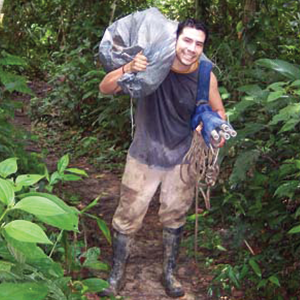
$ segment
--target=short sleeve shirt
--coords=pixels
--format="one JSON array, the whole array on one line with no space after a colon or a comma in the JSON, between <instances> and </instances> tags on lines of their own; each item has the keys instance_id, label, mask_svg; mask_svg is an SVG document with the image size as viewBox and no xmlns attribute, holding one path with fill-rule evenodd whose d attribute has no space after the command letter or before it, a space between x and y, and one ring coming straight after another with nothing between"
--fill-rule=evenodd
<instances>
[{"instance_id":1,"label":"short sleeve shirt","mask_svg":"<svg viewBox=\"0 0 300 300\"><path fill-rule=\"evenodd\" d=\"M171 168L181 163L191 144L192 138L192 132L190 124L191 116L194 111L196 104L196 97L198 78L198 68L190 73L178 73L171 70L166 78L156 91L147 97L138 100L135 118L136 129L133 141L129 150L130 155L142 163L158 168L166 169Z\"/></svg>"}]
</instances>

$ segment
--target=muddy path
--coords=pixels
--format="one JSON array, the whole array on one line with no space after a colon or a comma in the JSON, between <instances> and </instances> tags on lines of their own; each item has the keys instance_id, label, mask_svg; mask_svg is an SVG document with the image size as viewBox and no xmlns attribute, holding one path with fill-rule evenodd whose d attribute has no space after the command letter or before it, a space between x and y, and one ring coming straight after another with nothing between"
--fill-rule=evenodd
<instances>
[{"instance_id":1,"label":"muddy path","mask_svg":"<svg viewBox=\"0 0 300 300\"><path fill-rule=\"evenodd\" d=\"M126 284L120 295L132 300L162 300L173 299L166 296L163 288L160 283L160 278L162 270L162 226L158 218L157 214L159 207L158 198L156 193L151 203L143 224L142 228L136 235L130 258L128 264L126 276ZM100 201L93 209L92 213L104 219L111 229L111 220L119 199L119 191L122 173L118 172L101 171L88 164L86 158L82 157L76 161L72 160L71 163L72 167L77 167L83 169L88 173L89 177L81 181L69 183L64 187L70 194L75 195L79 200L78 207L82 208L88 204L101 194ZM186 291L186 295L179 299L194 300L208 299L207 292L209 284L213 277L204 266L205 257L203 257L202 264L200 259L200 265L196 265L192 257L187 255L187 249L181 247L178 265L178 277ZM96 224L91 221L85 224L85 236L89 247L96 246L100 247L101 251L101 260L110 265L111 259L111 248L101 233ZM24 107L16 111L14 122L16 126L24 128L28 131L32 131L34 126L40 126L32 124L28 115L28 109L29 97L23 96L17 96L15 100L23 103ZM54 170L58 159L59 159L57 146L54 142L51 148L47 149L48 154L45 162L50 170ZM47 87L42 84L36 83L31 85L38 97L47 92ZM27 149L29 151L41 152L43 149L43 144L39 142L38 143L28 142ZM106 273L96 275L104 279L109 275ZM100 299L97 295L89 295L89 299Z\"/></svg>"}]
</instances>

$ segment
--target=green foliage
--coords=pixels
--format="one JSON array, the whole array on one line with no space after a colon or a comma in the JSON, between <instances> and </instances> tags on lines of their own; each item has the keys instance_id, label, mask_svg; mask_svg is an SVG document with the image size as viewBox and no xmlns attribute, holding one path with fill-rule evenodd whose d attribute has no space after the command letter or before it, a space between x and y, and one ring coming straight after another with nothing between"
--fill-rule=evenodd
<instances>
[{"instance_id":1,"label":"green foliage","mask_svg":"<svg viewBox=\"0 0 300 300\"><path fill-rule=\"evenodd\" d=\"M3 47L11 53L15 53L16 50L15 45L23 45L17 49L20 56L27 57L32 73L40 75L45 75L41 69L42 65L50 60L52 52L67 50L68 52L76 48L82 44L84 40L88 39L93 46L98 42L104 27L108 23L110 15L110 1L91 2L87 1L62 0L54 1L45 1L31 0L19 4L5 1L4 6L4 13L3 28L1 28L2 40Z\"/></svg>"},{"instance_id":2,"label":"green foliage","mask_svg":"<svg viewBox=\"0 0 300 300\"><path fill-rule=\"evenodd\" d=\"M40 101L33 101L32 109L35 116L52 115L59 116L66 123L73 125L82 125L91 124L92 112L97 108L98 84L101 78L104 74L103 70L98 71L94 71L94 55L91 44L86 38L82 44L70 52L66 51L54 52L52 56L55 63L47 62L47 68L51 73L51 78L49 82L53 88L46 98L42 99L36 99ZM57 64L60 60L64 60L64 63Z\"/></svg>"},{"instance_id":3,"label":"green foliage","mask_svg":"<svg viewBox=\"0 0 300 300\"><path fill-rule=\"evenodd\" d=\"M293 80L297 80L299 77L299 68L298 68L292 64L285 61L280 60L276 59L275 60L267 59L261 59L256 62L256 63L261 66L266 67L279 73L288 79ZM268 87L271 88L271 87L272 86Z\"/></svg>"},{"instance_id":4,"label":"green foliage","mask_svg":"<svg viewBox=\"0 0 300 300\"><path fill-rule=\"evenodd\" d=\"M210 291L222 295L222 290L230 294L231 285L243 290L243 285L249 286L250 279L249 297L272 297L276 294L293 296L296 291L294 285L289 285L296 273L292 266L297 259L300 241L299 230L299 216L295 212L300 203L299 164L299 153L297 143L299 136L299 125L300 119L298 99L299 86L297 77L300 73L299 66L280 60L261 59L256 62L268 76L270 80L263 82L253 82L238 88L242 100L228 112L235 128L237 129L238 137L227 144L223 152L223 167L227 169L231 168L229 182L222 187L226 192L222 204L214 203L215 208L214 215L220 213L230 227L230 233L235 241L239 257L233 265L220 265ZM246 253L237 248L242 243L247 244L252 254L261 253L252 258ZM245 259L248 265L246 276L239 275L245 264ZM244 216L239 220L233 216ZM283 276L287 269L290 274ZM232 246L228 249L232 251L236 247ZM242 229L242 235L237 234ZM250 245L255 245L253 250Z\"/></svg>"},{"instance_id":5,"label":"green foliage","mask_svg":"<svg viewBox=\"0 0 300 300\"><path fill-rule=\"evenodd\" d=\"M0 255L2 259L0 265L0 275L1 279L0 294L0 299L14 299L18 300L31 299L55 299L59 300L66 299L86 299L84 294L88 292L99 291L108 286L106 282L100 279L92 278L74 282L68 277L64 277L64 273L61 265L54 261L51 257L57 246L61 241L64 231L78 232L78 223L80 214L85 214L72 207L68 206L63 200L51 194L36 192L37 186L46 175L28 174L14 176L18 170L16 158L10 158L0 163L0 212ZM85 268L97 270L107 270L107 266L98 260L100 252L99 248L91 248L80 256L86 261L78 264L79 268ZM58 161L58 173L61 180L70 180L63 172L68 171L81 176L87 176L84 171L74 168L68 168L69 158L67 154ZM46 235L44 223L62 230L59 235ZM102 222L102 228L107 238L111 238L107 231L106 224L96 216L95 218ZM96 204L95 200L86 210ZM53 181L48 184L54 185ZM72 289L68 286L74 285ZM42 248L39 244L45 245Z\"/></svg>"},{"instance_id":6,"label":"green foliage","mask_svg":"<svg viewBox=\"0 0 300 300\"><path fill-rule=\"evenodd\" d=\"M44 285L39 283L21 283L17 284L11 283L3 283L1 284L0 285L0 291L1 299L6 300L16 299L31 300L31 299L40 300L45 299L45 296L46 298L48 292L48 288Z\"/></svg>"},{"instance_id":7,"label":"green foliage","mask_svg":"<svg viewBox=\"0 0 300 300\"><path fill-rule=\"evenodd\" d=\"M0 86L4 84L4 88L2 92L8 91L9 92L17 91L18 92L30 94L32 95L32 91L30 89L27 85L25 77L16 74L11 68L11 66L26 66L26 62L21 58L2 51L0 57Z\"/></svg>"},{"instance_id":8,"label":"green foliage","mask_svg":"<svg viewBox=\"0 0 300 300\"><path fill-rule=\"evenodd\" d=\"M0 158L3 159L12 156L20 157L19 165L25 170L35 165L35 169L38 169L38 161L34 154L26 154L24 148L25 141L32 138L28 134L10 124L9 119L13 117L15 109L22 108L22 104L11 100L12 93L16 93L17 92L31 95L33 94L31 90L27 85L27 78L18 74L23 71L27 64L26 64L25 60L18 56L12 55L5 51L1 51L0 56L0 97L2 101L0 103ZM1 44L0 51L2 48Z\"/></svg>"},{"instance_id":9,"label":"green foliage","mask_svg":"<svg viewBox=\"0 0 300 300\"><path fill-rule=\"evenodd\" d=\"M110 231L106 223L100 218L99 217L89 213L87 213L87 211L93 208L97 204L100 199L100 196L97 197L97 198L88 205L80 212L83 219L89 218L95 220L100 230L103 234L107 241L111 244L111 236Z\"/></svg>"},{"instance_id":10,"label":"green foliage","mask_svg":"<svg viewBox=\"0 0 300 300\"><path fill-rule=\"evenodd\" d=\"M173 20L183 20L188 18L189 17L194 16L195 10L195 1L186 0L180 1L173 1L169 0L163 1L158 1L154 0L150 2L154 3L152 5L158 8L169 18Z\"/></svg>"},{"instance_id":11,"label":"green foliage","mask_svg":"<svg viewBox=\"0 0 300 300\"><path fill-rule=\"evenodd\" d=\"M9 296L13 287L18 294L14 294L14 299L21 299L22 294L25 300L31 297L41 297L37 299L44 299L48 293L47 285L43 279L43 270L37 267L30 267L30 261L40 259L48 263L48 270L54 267L55 263L51 260L37 244L53 244L47 236L41 226L31 221L32 218L22 214L22 211L34 215L37 219L46 216L51 222L44 222L50 224L55 227L58 227L55 221L55 217L72 216L78 220L78 213L72 209L63 209L54 202L45 197L35 197L24 193L22 199L17 202L17 195L15 195L15 190L20 190L20 185L22 185L22 189L32 185L29 181L18 181L8 177L13 175L17 170L17 166L16 159L8 159L0 163L0 167L1 173L4 177L0 179L0 189L1 213L0 222L1 220L0 254L8 266L18 266L17 272L12 268L8 268L5 272L2 268L0 271L4 276L6 273L9 279L15 277L14 283L2 283L0 290L1 299ZM45 177L37 174L33 184ZM35 283L36 280L40 281L42 284ZM29 283L15 283L25 281ZM77 229L72 226L72 230ZM63 201L59 199L63 204ZM34 276L29 274L35 274Z\"/></svg>"},{"instance_id":12,"label":"green foliage","mask_svg":"<svg viewBox=\"0 0 300 300\"><path fill-rule=\"evenodd\" d=\"M53 172L50 177L47 167L45 170L45 176L48 182L48 183L45 187L48 191L52 192L54 185L61 181L61 182L70 181L76 181L81 180L81 176L83 176L88 177L87 173L83 170L82 170L75 168L67 168L69 164L69 155L67 154L60 158L60 159L57 164L57 171Z\"/></svg>"},{"instance_id":13,"label":"green foliage","mask_svg":"<svg viewBox=\"0 0 300 300\"><path fill-rule=\"evenodd\" d=\"M247 178L247 173L255 163L257 160L259 156L259 151L255 149L254 150L250 150L240 153L237 159L236 159L234 167L230 177L230 182L235 183L243 181Z\"/></svg>"},{"instance_id":14,"label":"green foliage","mask_svg":"<svg viewBox=\"0 0 300 300\"><path fill-rule=\"evenodd\" d=\"M67 0L47 1L30 0L23 3L5 1L4 11L5 17L1 29L1 49L0 64L1 98L15 92L29 92L25 85L24 72L44 78L50 83L48 94L33 98L31 102L32 116L37 121L48 120L48 131L64 128L71 133L66 150L75 152L79 155L91 157L98 167L110 162L113 169L124 156L130 141L129 98L124 96L105 96L98 93L98 85L105 73L94 59L97 54L97 45L106 27L110 22L137 10L156 5L169 17L178 20L197 15L208 24L211 34L210 42L207 46L206 53L218 66L217 73L221 87L221 92L230 120L238 131L238 136L228 142L221 156L223 169L219 188L214 191L217 196L211 200L214 208L208 215L201 216L198 245L230 260L216 267L216 276L210 293L223 295L223 290L229 295L233 288L245 290L245 299L296 299L298 286L297 259L300 247L299 226L300 205L299 190L299 98L300 92L299 69L299 36L300 22L298 1L227 1L183 1L129 0L96 2ZM65 210L72 216L71 210L56 196L35 191L33 185L46 186L49 192L56 185L69 180L77 180L86 174L68 167L68 157L63 157L52 175L47 170L44 175L27 174L8 180L15 171L3 168L0 193L3 214L7 205L14 205L14 195L28 189L32 190L18 202L22 209L11 209L5 217L22 216L22 220L28 222L35 221L53 225L62 230L73 230L77 225L74 217L64 219L66 215L48 216L42 215L38 208L32 209L33 200L49 206L49 211ZM38 281L46 282L49 295L55 299L67 299L65 292L69 285L81 295L82 290L97 291L102 285L102 281L90 280L70 283L70 278L62 277L63 270L48 260L45 264L44 250L33 243L10 241L13 246L8 249L21 261L25 256L31 265L23 268L21 274L4 273L11 280L28 272ZM5 100L1 105L0 133L0 154L1 158L25 156L18 155L19 139L7 122L16 106ZM55 239L53 249L59 246L65 257L66 270L78 270L83 266L79 259L81 254L63 232ZM83 221L93 219L109 242L109 231L104 221L88 212L99 202L99 196L78 214ZM82 257L88 266L104 267L97 259L98 251L87 251ZM213 225L226 227L225 235L212 230ZM15 270L13 261L0 265L5 270ZM33 275L32 265L43 273L43 278ZM4 257L11 255L7 250L0 254ZM3 239L12 239L7 234ZM49 200L57 206L51 206ZM13 184L13 194L10 188Z\"/></svg>"}]
</instances>

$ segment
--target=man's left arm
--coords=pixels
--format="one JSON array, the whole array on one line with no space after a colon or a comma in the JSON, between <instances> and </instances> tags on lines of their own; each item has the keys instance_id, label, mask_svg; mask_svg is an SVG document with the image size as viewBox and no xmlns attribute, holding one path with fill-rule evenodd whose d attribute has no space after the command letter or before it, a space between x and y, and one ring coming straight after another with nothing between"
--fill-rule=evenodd
<instances>
[{"instance_id":1,"label":"man's left arm","mask_svg":"<svg viewBox=\"0 0 300 300\"><path fill-rule=\"evenodd\" d=\"M209 99L209 103L213 111L217 112L222 119L225 120L226 120L226 114L220 94L218 88L218 82L216 77L212 71L211 74L210 82ZM219 148L223 147L225 143L225 140L222 136L221 140L217 146Z\"/></svg>"},{"instance_id":2,"label":"man's left arm","mask_svg":"<svg viewBox=\"0 0 300 300\"><path fill-rule=\"evenodd\" d=\"M211 72L210 84L209 97L209 103L213 111L216 111L220 116L223 120L226 120L226 116L225 109L223 105L222 101L218 88L218 84L217 79L213 72Z\"/></svg>"}]
</instances>

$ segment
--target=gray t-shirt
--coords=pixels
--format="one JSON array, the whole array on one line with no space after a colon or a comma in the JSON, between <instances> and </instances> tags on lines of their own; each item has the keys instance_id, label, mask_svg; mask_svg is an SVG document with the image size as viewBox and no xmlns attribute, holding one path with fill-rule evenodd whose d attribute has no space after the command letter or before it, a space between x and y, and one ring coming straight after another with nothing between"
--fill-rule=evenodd
<instances>
[{"instance_id":1,"label":"gray t-shirt","mask_svg":"<svg viewBox=\"0 0 300 300\"><path fill-rule=\"evenodd\" d=\"M198 78L198 68L193 73L177 73L171 70L166 78L156 91L147 97L138 100L135 118L136 130L133 141L129 150L129 154L137 160L150 166L164 169L171 168L181 163L191 144L192 138L192 133L190 123L191 116L195 109Z\"/></svg>"}]
</instances>

